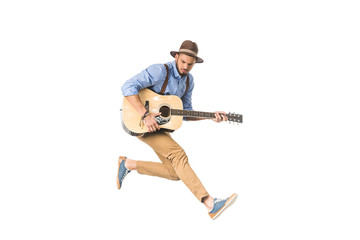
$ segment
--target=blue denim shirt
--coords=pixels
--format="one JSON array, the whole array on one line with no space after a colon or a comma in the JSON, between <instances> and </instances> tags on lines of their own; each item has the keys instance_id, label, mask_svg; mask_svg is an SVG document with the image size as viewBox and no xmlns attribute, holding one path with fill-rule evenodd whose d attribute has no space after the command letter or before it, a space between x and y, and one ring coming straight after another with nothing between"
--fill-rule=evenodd
<instances>
[{"instance_id":1,"label":"blue denim shirt","mask_svg":"<svg viewBox=\"0 0 360 240\"><path fill-rule=\"evenodd\" d=\"M121 89L124 96L137 95L139 91L145 88L148 88L157 93L159 93L165 80L167 72L165 66L162 64L155 64L150 66L138 74L126 81L123 85ZM194 80L192 75L188 72L189 78L189 88L186 94L184 95L186 88L186 82L187 76L181 77L177 70L175 61L167 63L169 67L169 79L167 87L165 91L165 95L175 95L181 98L183 103L183 109L188 110L193 110L192 105L191 99L194 86Z\"/></svg>"}]
</instances>

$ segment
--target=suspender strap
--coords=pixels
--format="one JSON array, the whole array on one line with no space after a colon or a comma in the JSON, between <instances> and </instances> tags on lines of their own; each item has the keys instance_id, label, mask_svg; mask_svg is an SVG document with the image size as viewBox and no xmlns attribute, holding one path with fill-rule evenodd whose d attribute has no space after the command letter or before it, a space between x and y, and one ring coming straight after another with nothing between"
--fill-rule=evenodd
<instances>
[{"instance_id":1,"label":"suspender strap","mask_svg":"<svg viewBox=\"0 0 360 240\"><path fill-rule=\"evenodd\" d=\"M186 94L189 88L189 75L187 75L186 88L184 95Z\"/></svg>"},{"instance_id":2,"label":"suspender strap","mask_svg":"<svg viewBox=\"0 0 360 240\"><path fill-rule=\"evenodd\" d=\"M166 63L165 65L164 63L164 65L166 68L167 72L165 81L162 86L161 90L159 94L164 95L168 82L169 78L169 68Z\"/></svg>"},{"instance_id":3,"label":"suspender strap","mask_svg":"<svg viewBox=\"0 0 360 240\"><path fill-rule=\"evenodd\" d=\"M165 65L164 63L164 67L165 66L167 71L166 78L163 84L160 92L159 93L159 94L164 95L168 82L169 78L169 68L166 63ZM186 94L189 88L189 75L187 75L186 88L184 95Z\"/></svg>"}]
</instances>

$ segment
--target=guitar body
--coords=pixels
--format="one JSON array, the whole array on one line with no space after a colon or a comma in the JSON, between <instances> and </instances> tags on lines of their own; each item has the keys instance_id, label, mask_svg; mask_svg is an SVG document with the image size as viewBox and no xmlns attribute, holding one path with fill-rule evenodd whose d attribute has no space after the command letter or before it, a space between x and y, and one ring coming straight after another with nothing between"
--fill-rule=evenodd
<instances>
[{"instance_id":1,"label":"guitar body","mask_svg":"<svg viewBox=\"0 0 360 240\"><path fill-rule=\"evenodd\" d=\"M207 112L202 112L190 110L183 110L182 100L178 97L173 95L160 95L148 89L139 90L139 96L142 103L149 111L151 113L160 113L160 115L155 117L155 119L161 129L168 131L174 131L181 127L183 119L183 117L191 117L209 119L215 117L215 113ZM148 132L147 128L144 124L142 117L128 101L125 97L123 100L123 105L121 117L122 117L122 124L125 131L131 135L136 136L142 135ZM233 113L226 114L220 113L227 116L229 122L242 123L243 119L242 115Z\"/></svg>"},{"instance_id":2,"label":"guitar body","mask_svg":"<svg viewBox=\"0 0 360 240\"><path fill-rule=\"evenodd\" d=\"M156 119L161 129L173 131L181 127L183 119L183 116L171 116L171 109L183 109L182 101L179 97L172 95L160 95L148 89L144 89L139 92L139 96L142 104L146 105L146 101L148 100L149 112L154 113L162 113ZM123 101L122 116L122 122L124 130L131 135L136 136L142 135L148 131L141 118L142 117L124 97Z\"/></svg>"}]
</instances>

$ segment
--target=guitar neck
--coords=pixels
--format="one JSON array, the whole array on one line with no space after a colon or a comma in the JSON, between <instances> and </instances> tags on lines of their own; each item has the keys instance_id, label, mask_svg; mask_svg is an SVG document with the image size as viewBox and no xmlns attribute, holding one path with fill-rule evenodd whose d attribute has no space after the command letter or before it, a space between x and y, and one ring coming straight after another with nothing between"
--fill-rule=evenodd
<instances>
[{"instance_id":1,"label":"guitar neck","mask_svg":"<svg viewBox=\"0 0 360 240\"><path fill-rule=\"evenodd\" d=\"M213 118L215 117L215 113L209 112L203 112L199 111L187 110L171 109L171 115L174 115L188 117L208 118Z\"/></svg>"},{"instance_id":2,"label":"guitar neck","mask_svg":"<svg viewBox=\"0 0 360 240\"><path fill-rule=\"evenodd\" d=\"M208 118L213 118L215 117L215 113L211 112L206 112L189 110L171 109L171 115L174 115L186 117ZM241 123L242 123L242 115L238 114L219 114L222 115L226 115L230 121Z\"/></svg>"}]
</instances>

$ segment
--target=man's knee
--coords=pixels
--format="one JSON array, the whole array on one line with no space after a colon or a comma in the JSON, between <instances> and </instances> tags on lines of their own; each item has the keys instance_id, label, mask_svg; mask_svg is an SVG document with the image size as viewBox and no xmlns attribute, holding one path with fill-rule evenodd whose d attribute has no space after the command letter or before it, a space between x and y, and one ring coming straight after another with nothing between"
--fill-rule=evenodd
<instances>
[{"instance_id":1,"label":"man's knee","mask_svg":"<svg viewBox=\"0 0 360 240\"><path fill-rule=\"evenodd\" d=\"M183 149L180 149L173 151L169 154L168 159L169 159L171 163L174 168L179 167L184 167L187 163L188 165L188 158L184 150Z\"/></svg>"},{"instance_id":2,"label":"man's knee","mask_svg":"<svg viewBox=\"0 0 360 240\"><path fill-rule=\"evenodd\" d=\"M169 179L169 180L178 181L181 179L177 176L171 175Z\"/></svg>"}]
</instances>

